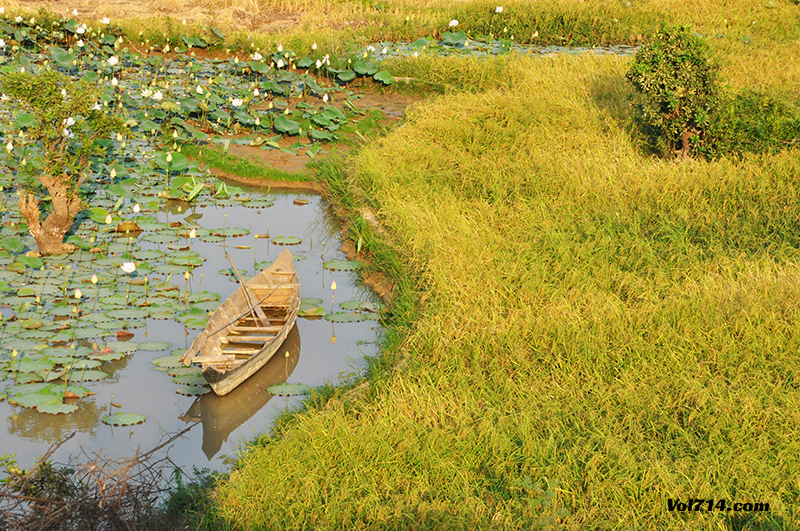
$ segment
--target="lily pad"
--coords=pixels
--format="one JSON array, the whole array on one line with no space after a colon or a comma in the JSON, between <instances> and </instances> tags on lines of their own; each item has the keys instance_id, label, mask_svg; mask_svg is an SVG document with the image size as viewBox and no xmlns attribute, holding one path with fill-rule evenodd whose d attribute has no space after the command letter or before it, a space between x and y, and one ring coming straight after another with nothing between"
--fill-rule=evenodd
<instances>
[{"instance_id":1,"label":"lily pad","mask_svg":"<svg viewBox=\"0 0 800 531\"><path fill-rule=\"evenodd\" d=\"M304 384L297 383L297 384L284 383L271 386L266 389L271 393L280 396L294 396L311 394L310 393L313 389L312 387Z\"/></svg>"},{"instance_id":2,"label":"lily pad","mask_svg":"<svg viewBox=\"0 0 800 531\"><path fill-rule=\"evenodd\" d=\"M178 356L164 356L150 361L155 365L162 368L177 368L183 366L183 364Z\"/></svg>"},{"instance_id":3,"label":"lily pad","mask_svg":"<svg viewBox=\"0 0 800 531\"><path fill-rule=\"evenodd\" d=\"M163 351L168 349L172 346L171 343L165 342L158 342L152 341L150 342L144 342L138 345L138 350L149 351Z\"/></svg>"},{"instance_id":4,"label":"lily pad","mask_svg":"<svg viewBox=\"0 0 800 531\"><path fill-rule=\"evenodd\" d=\"M192 374L188 374L186 375L180 375L173 378L173 382L182 385L193 385L197 386L204 385L208 383L202 375Z\"/></svg>"},{"instance_id":5,"label":"lily pad","mask_svg":"<svg viewBox=\"0 0 800 531\"><path fill-rule=\"evenodd\" d=\"M302 242L301 238L292 236L280 236L273 239L272 242L273 244L282 245L297 245Z\"/></svg>"},{"instance_id":6,"label":"lily pad","mask_svg":"<svg viewBox=\"0 0 800 531\"><path fill-rule=\"evenodd\" d=\"M325 315L325 319L332 322L339 323L358 322L362 321L367 320L367 316L363 314L359 313L349 312L336 312L334 313L329 313Z\"/></svg>"},{"instance_id":7,"label":"lily pad","mask_svg":"<svg viewBox=\"0 0 800 531\"><path fill-rule=\"evenodd\" d=\"M124 413L120 412L102 418L103 423L114 426L129 426L143 423L146 419L143 415L132 413Z\"/></svg>"},{"instance_id":8,"label":"lily pad","mask_svg":"<svg viewBox=\"0 0 800 531\"><path fill-rule=\"evenodd\" d=\"M334 260L330 261L324 262L323 267L332 271L351 271L359 269L361 267L361 263L357 261L349 260Z\"/></svg>"}]
</instances>

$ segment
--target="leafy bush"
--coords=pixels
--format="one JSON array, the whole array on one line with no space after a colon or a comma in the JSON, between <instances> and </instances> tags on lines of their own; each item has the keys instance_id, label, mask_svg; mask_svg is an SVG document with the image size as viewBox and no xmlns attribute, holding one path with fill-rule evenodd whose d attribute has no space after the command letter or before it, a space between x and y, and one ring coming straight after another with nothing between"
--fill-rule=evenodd
<instances>
[{"instance_id":1,"label":"leafy bush","mask_svg":"<svg viewBox=\"0 0 800 531\"><path fill-rule=\"evenodd\" d=\"M692 149L703 149L707 144L707 131L709 127L709 118L715 110L718 100L718 65L712 59L709 46L687 26L663 26L654 36L653 40L638 50L626 76L637 91L644 95L645 101L638 106L637 119L641 129L655 148L663 153L675 153L681 157L687 157Z\"/></svg>"}]
</instances>

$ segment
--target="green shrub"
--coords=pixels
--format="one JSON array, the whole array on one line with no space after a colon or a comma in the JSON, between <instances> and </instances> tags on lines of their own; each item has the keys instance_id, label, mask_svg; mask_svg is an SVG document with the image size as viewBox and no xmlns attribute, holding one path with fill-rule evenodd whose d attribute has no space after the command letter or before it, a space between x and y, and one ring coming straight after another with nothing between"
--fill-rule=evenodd
<instances>
[{"instance_id":1,"label":"green shrub","mask_svg":"<svg viewBox=\"0 0 800 531\"><path fill-rule=\"evenodd\" d=\"M692 150L701 150L707 146L707 131L709 127L709 119L716 107L719 93L717 75L719 65L712 59L709 46L687 26L663 26L654 36L651 42L641 47L637 52L626 77L644 97L644 102L638 106L636 118L641 129L655 148L664 154L675 153L682 158L688 156Z\"/></svg>"}]
</instances>

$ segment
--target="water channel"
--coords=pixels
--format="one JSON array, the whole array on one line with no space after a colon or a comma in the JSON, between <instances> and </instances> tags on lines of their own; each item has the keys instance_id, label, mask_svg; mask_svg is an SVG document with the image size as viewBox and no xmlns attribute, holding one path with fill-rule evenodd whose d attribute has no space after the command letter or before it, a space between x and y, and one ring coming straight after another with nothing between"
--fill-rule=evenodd
<instances>
[{"instance_id":1,"label":"water channel","mask_svg":"<svg viewBox=\"0 0 800 531\"><path fill-rule=\"evenodd\" d=\"M132 456L136 449L148 450L167 437L191 425L196 425L172 445L168 454L175 464L189 469L193 466L222 469L224 458L236 454L247 441L268 430L278 412L298 406L304 397L274 397L266 388L285 381L317 386L356 374L365 367L365 357L376 355L379 326L375 317L360 322L334 323L321 318L311 319L299 318L295 329L270 363L227 397L219 397L211 393L195 397L179 395L170 376L151 362L171 352L181 354L199 331L173 320L144 319L144 326L127 330L133 334L132 342L167 342L172 348L158 352L138 351L120 360L104 362L101 368L111 376L87 386L96 394L79 400L77 412L52 415L4 402L0 404L0 416L6 421L6 430L0 431L0 454L14 454L22 467L29 466L55 442L74 431L78 434L60 449L54 460L63 462L83 449L113 457ZM318 195L292 191L263 191L244 188L249 197L266 196L274 202L272 207L255 209L236 204L181 207L177 203L157 215L161 221L180 222L188 218L205 227L236 226L249 229L249 235L212 242L195 241L192 248L207 260L191 273L194 284L202 274L202 290L218 293L224 300L238 285L222 272L230 266L223 254L227 250L245 277L254 273L254 260L260 267L286 247L271 243L276 236L298 236L303 243L289 247L300 259L295 261L303 297L322 299L325 310L341 310L339 303L352 300L378 302L378 296L359 281L357 272L323 270L323 260L345 259L340 249L340 227L324 201ZM101 417L117 410L145 415L145 423L116 428L102 423ZM270 232L270 238L255 238L255 234ZM337 288L334 295L330 285L335 279ZM297 199L309 201L304 205L295 204ZM9 378L3 386L15 383Z\"/></svg>"}]
</instances>

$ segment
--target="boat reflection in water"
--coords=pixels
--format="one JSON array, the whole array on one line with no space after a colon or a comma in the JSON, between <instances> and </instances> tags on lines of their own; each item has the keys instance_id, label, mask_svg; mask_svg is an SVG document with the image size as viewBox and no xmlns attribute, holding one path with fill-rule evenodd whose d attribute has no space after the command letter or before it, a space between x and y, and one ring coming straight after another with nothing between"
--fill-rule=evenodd
<instances>
[{"instance_id":1,"label":"boat reflection in water","mask_svg":"<svg viewBox=\"0 0 800 531\"><path fill-rule=\"evenodd\" d=\"M181 419L186 422L202 421L203 429L202 450L210 461L219 451L232 432L262 409L273 396L266 388L285 382L296 367L300 354L300 335L296 323L284 342L272 358L258 371L225 396L221 396L211 393L198 397Z\"/></svg>"}]
</instances>

